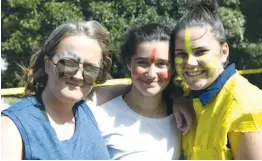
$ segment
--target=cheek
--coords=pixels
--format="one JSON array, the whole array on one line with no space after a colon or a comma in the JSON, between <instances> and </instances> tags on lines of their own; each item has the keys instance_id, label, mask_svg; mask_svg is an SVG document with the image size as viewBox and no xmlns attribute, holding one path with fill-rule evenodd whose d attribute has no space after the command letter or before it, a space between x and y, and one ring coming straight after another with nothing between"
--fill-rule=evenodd
<instances>
[{"instance_id":1,"label":"cheek","mask_svg":"<svg viewBox=\"0 0 262 161\"><path fill-rule=\"evenodd\" d=\"M175 58L174 63L175 61L175 65L176 71L178 74L182 72L182 66L184 62L185 61L181 58Z\"/></svg>"},{"instance_id":2,"label":"cheek","mask_svg":"<svg viewBox=\"0 0 262 161\"><path fill-rule=\"evenodd\" d=\"M221 62L218 57L217 57L214 55L208 55L210 56L205 56L200 58L199 60L201 64L202 64L205 69L209 71L209 73L212 73L212 75L217 73L221 71L221 68L223 68L223 66Z\"/></svg>"},{"instance_id":3,"label":"cheek","mask_svg":"<svg viewBox=\"0 0 262 161\"><path fill-rule=\"evenodd\" d=\"M136 81L137 80L141 77L142 73L143 75L143 70L141 68L135 67L137 68L134 68L133 72L132 72Z\"/></svg>"},{"instance_id":4,"label":"cheek","mask_svg":"<svg viewBox=\"0 0 262 161\"><path fill-rule=\"evenodd\" d=\"M91 89L92 91L92 86L88 85L86 85L83 91L82 91L85 97L86 96L90 93Z\"/></svg>"},{"instance_id":5,"label":"cheek","mask_svg":"<svg viewBox=\"0 0 262 161\"><path fill-rule=\"evenodd\" d=\"M165 81L168 81L170 77L170 75L167 71L165 72L160 72L158 73L161 78Z\"/></svg>"}]
</instances>

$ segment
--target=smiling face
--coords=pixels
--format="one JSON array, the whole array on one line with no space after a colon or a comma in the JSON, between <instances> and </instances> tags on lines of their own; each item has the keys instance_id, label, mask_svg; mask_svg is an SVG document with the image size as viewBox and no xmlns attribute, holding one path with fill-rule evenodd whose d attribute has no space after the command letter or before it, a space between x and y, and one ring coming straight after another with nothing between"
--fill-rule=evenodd
<instances>
[{"instance_id":1,"label":"smiling face","mask_svg":"<svg viewBox=\"0 0 262 161\"><path fill-rule=\"evenodd\" d=\"M225 42L222 46L218 40L217 40L212 32L210 32L210 27L194 27L190 28L187 28L178 32L175 38L175 64L176 70L179 76L189 85L191 89L196 90L201 90L206 88L212 84L216 79L224 70L224 64L226 63L229 51L228 45Z\"/></svg>"},{"instance_id":2,"label":"smiling face","mask_svg":"<svg viewBox=\"0 0 262 161\"><path fill-rule=\"evenodd\" d=\"M170 78L170 65L168 51L168 42L166 41L155 41L151 42L143 42L138 45L136 53L131 58L130 64L128 64L128 67L131 72L131 78L133 82L134 87L138 89L143 95L148 96L153 96L162 92L164 88L168 85Z\"/></svg>"},{"instance_id":3,"label":"smiling face","mask_svg":"<svg viewBox=\"0 0 262 161\"><path fill-rule=\"evenodd\" d=\"M102 55L102 51L100 46L97 41L98 40L91 39L85 35L81 34L82 35L71 36L64 38L60 43L57 50L56 49L56 54L52 58L52 60L48 59L45 60L45 69L48 76L48 80L46 86L51 93L58 99L62 101L74 101L76 102L80 100L84 97L91 91L92 87L87 81L84 81L83 70L86 71L87 65L95 67L101 67ZM68 79L63 79L63 77L57 68L61 68L64 70L69 71L77 68L74 62L72 67L72 62L64 61L61 63L61 60L75 60L76 62L80 62L78 71L74 75ZM66 66L64 62L67 62Z\"/></svg>"}]
</instances>

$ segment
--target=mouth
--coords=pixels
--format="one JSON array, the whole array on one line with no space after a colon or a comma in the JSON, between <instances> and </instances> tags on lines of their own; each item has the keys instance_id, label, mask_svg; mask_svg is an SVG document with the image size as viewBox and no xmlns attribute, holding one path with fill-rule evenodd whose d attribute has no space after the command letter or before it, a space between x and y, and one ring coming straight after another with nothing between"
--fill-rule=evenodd
<instances>
[{"instance_id":1,"label":"mouth","mask_svg":"<svg viewBox=\"0 0 262 161\"><path fill-rule=\"evenodd\" d=\"M82 84L78 84L70 82L66 82L66 84L74 87L81 87L82 89Z\"/></svg>"},{"instance_id":2,"label":"mouth","mask_svg":"<svg viewBox=\"0 0 262 161\"><path fill-rule=\"evenodd\" d=\"M160 82L156 81L150 81L142 80L138 80L141 82L147 85L154 85Z\"/></svg>"},{"instance_id":3,"label":"mouth","mask_svg":"<svg viewBox=\"0 0 262 161\"><path fill-rule=\"evenodd\" d=\"M199 71L189 71L185 72L186 75L190 77L194 77L202 75L205 71L203 70Z\"/></svg>"}]
</instances>

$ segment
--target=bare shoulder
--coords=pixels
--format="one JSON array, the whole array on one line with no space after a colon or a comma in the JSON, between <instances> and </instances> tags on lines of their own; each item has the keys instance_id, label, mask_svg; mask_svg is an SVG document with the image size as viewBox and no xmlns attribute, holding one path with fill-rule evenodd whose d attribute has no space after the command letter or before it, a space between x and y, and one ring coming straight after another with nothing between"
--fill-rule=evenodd
<instances>
[{"instance_id":1,"label":"bare shoulder","mask_svg":"<svg viewBox=\"0 0 262 161\"><path fill-rule=\"evenodd\" d=\"M87 97L86 99L87 101L85 102L93 102L94 105L97 106L101 105L107 102L120 95L122 95L126 93L130 90L131 86L132 85L117 85L115 86L108 86L98 87L94 87Z\"/></svg>"},{"instance_id":2,"label":"bare shoulder","mask_svg":"<svg viewBox=\"0 0 262 161\"><path fill-rule=\"evenodd\" d=\"M2 154L1 159L6 160L13 159L17 160L18 159L22 159L23 153L23 144L21 136L18 129L15 124L9 117L5 116L2 115L1 118L1 150Z\"/></svg>"},{"instance_id":3,"label":"bare shoulder","mask_svg":"<svg viewBox=\"0 0 262 161\"><path fill-rule=\"evenodd\" d=\"M262 146L262 133L261 131L259 132L250 132L242 133L240 132L234 133L229 134L230 144L232 140L232 148L234 156L234 158L238 160L242 159L247 160L254 160L258 159L261 160L262 158L261 150Z\"/></svg>"},{"instance_id":4,"label":"bare shoulder","mask_svg":"<svg viewBox=\"0 0 262 161\"><path fill-rule=\"evenodd\" d=\"M13 131L14 132L18 132L19 136L20 135L18 130L14 122L8 117L4 115L2 115L1 118L1 124L2 130L4 127L4 131L2 131L2 133L5 132Z\"/></svg>"}]
</instances>

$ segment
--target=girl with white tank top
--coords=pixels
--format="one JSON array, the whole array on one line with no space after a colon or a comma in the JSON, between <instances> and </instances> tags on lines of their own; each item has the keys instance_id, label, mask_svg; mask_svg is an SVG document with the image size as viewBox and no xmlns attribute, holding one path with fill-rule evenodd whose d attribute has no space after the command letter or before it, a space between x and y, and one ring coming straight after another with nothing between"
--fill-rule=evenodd
<instances>
[{"instance_id":1,"label":"girl with white tank top","mask_svg":"<svg viewBox=\"0 0 262 161\"><path fill-rule=\"evenodd\" d=\"M127 33L121 49L121 55L131 74L132 86L130 90L125 95L117 97L107 102L99 107L95 107L91 108L97 121L100 130L103 136L112 159L149 159L160 160L165 159L169 160L174 159L180 159L181 151L181 135L176 125L175 119L172 113L172 101L167 98L169 94L167 90L177 90L172 88L173 84L171 80L172 76L169 52L169 39L170 31L167 27L157 24L148 24L139 27L133 28Z\"/></svg>"}]
</instances>

